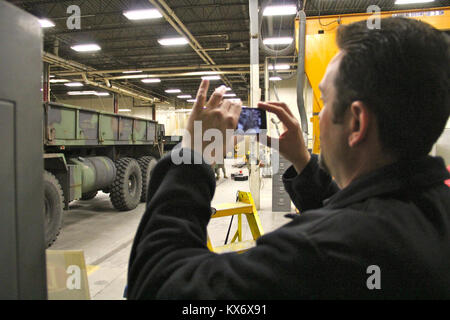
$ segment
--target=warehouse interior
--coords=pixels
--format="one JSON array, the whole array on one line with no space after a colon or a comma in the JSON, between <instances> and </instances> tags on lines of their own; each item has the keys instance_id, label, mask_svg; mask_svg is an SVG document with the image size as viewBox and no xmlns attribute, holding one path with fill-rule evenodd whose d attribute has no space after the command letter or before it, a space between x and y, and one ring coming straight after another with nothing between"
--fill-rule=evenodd
<instances>
[{"instance_id":1,"label":"warehouse interior","mask_svg":"<svg viewBox=\"0 0 450 320\"><path fill-rule=\"evenodd\" d=\"M1 293L6 298L26 298L45 295L47 299L90 300L123 300L127 282L128 263L134 236L146 207L145 180L150 181L151 170L162 156L179 144L195 101L198 87L202 79L210 79L209 95L219 86L227 86L226 98L241 101L243 107L256 107L259 101L284 101L301 124L307 147L313 153L319 153L318 115L323 104L318 97L318 85L328 62L335 52L334 33L339 25L367 18L375 14L384 17L397 15L425 21L450 34L450 1L354 0L259 0L79 0L67 1L45 0L0 0L0 7L30 23L39 22L39 39L41 59L36 67L28 69L27 64L36 63L29 58L22 64L24 75L39 67L40 87L38 105L27 107L37 109L38 124L29 131L43 134L37 138L41 152L39 174L47 174L46 183L57 185L55 205L45 192L36 192L38 207L48 211L41 226L54 229L42 245L46 248L45 283L44 293L31 293L12 284L15 294ZM244 136L236 146L234 154L225 160L224 171L217 170L216 189L212 204L218 211L224 204L233 204L241 196L245 196L251 213L234 208L235 212L210 221L208 228L211 249L217 252L244 251L255 245L255 233L268 233L291 221L284 215L298 212L282 186L281 176L290 164L280 159L279 170L272 170L273 153L268 148L258 144L252 136ZM130 160L139 165L138 201L131 205L122 193L114 197L115 174L130 167ZM430 154L442 157L450 166L450 120ZM267 114L267 129L270 136L279 136L282 126L275 114ZM109 140L109 122L119 122L119 138ZM146 138L141 141L136 132L143 124ZM100 166L107 173L103 181L98 181ZM72 290L68 284L75 275L82 275L71 283L80 290ZM0 31L2 37L7 35L6 22ZM88 176L97 177L95 182L83 182ZM81 266L73 273L67 268L74 265ZM126 131L127 120L133 129ZM130 188L134 188L134 180L129 180ZM85 162L88 157L96 157L89 163ZM14 74L4 73L7 77L14 78Z\"/></svg>"}]
</instances>

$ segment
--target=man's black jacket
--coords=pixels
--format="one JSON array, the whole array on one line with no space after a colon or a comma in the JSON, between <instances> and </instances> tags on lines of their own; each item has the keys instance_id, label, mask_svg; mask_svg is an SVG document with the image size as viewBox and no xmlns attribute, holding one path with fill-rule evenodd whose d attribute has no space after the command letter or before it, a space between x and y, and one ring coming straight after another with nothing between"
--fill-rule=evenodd
<instances>
[{"instance_id":1,"label":"man's black jacket","mask_svg":"<svg viewBox=\"0 0 450 320\"><path fill-rule=\"evenodd\" d=\"M303 212L286 225L259 238L256 247L242 254L228 253L219 255L208 251L206 246L207 234L206 229L211 213L210 203L216 190L213 170L206 164L174 165L167 155L155 167L151 180L147 208L136 234L130 258L128 276L128 299L230 299L403 298L450 298L450 189L443 182L450 177L441 158L429 157L388 166L355 180L346 188L339 191L329 175L319 168L315 155L299 176L291 166L284 174L283 180L293 202Z\"/></svg>"}]
</instances>

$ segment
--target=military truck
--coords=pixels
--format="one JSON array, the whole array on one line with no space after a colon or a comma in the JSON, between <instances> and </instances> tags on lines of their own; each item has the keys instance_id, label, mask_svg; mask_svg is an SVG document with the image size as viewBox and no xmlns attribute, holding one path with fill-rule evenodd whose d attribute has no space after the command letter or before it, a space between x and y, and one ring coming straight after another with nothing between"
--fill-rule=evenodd
<instances>
[{"instance_id":1,"label":"military truck","mask_svg":"<svg viewBox=\"0 0 450 320\"><path fill-rule=\"evenodd\" d=\"M164 126L159 124L155 121L142 119L134 117L90 110L68 105L49 102L43 104L44 112L44 179L46 234L46 242L49 247L56 239L61 229L64 209L68 210L70 202L74 200L88 200L94 198L99 190L109 194L112 204L117 210L126 211L136 208L139 202L145 202L151 171L164 151L163 139L164 135Z\"/></svg>"}]
</instances>

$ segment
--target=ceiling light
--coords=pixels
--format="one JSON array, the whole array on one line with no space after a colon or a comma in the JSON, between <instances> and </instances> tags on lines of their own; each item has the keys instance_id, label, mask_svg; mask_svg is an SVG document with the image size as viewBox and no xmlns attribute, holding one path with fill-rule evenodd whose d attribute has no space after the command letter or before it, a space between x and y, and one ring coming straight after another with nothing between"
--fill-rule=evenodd
<instances>
[{"instance_id":1,"label":"ceiling light","mask_svg":"<svg viewBox=\"0 0 450 320\"><path fill-rule=\"evenodd\" d=\"M124 71L121 73L125 74L140 73L144 72L141 70L133 70L135 71L131 70L129 71Z\"/></svg>"},{"instance_id":2,"label":"ceiling light","mask_svg":"<svg viewBox=\"0 0 450 320\"><path fill-rule=\"evenodd\" d=\"M235 98L233 99L225 99L228 100L233 103L238 103L243 101L239 98Z\"/></svg>"},{"instance_id":3,"label":"ceiling light","mask_svg":"<svg viewBox=\"0 0 450 320\"><path fill-rule=\"evenodd\" d=\"M164 46L169 46L184 45L189 43L187 39L183 37L179 37L175 38L168 38L160 39L158 40L159 44L163 45Z\"/></svg>"},{"instance_id":4,"label":"ceiling light","mask_svg":"<svg viewBox=\"0 0 450 320\"><path fill-rule=\"evenodd\" d=\"M219 76L203 76L202 79L205 80L211 80L209 81L214 80L219 80L222 78Z\"/></svg>"},{"instance_id":5,"label":"ceiling light","mask_svg":"<svg viewBox=\"0 0 450 320\"><path fill-rule=\"evenodd\" d=\"M236 97L236 94L232 93L228 93L230 94L225 94L222 96L227 97Z\"/></svg>"},{"instance_id":6,"label":"ceiling light","mask_svg":"<svg viewBox=\"0 0 450 320\"><path fill-rule=\"evenodd\" d=\"M396 0L395 3L395 5L412 4L425 3L433 2L435 0Z\"/></svg>"},{"instance_id":7,"label":"ceiling light","mask_svg":"<svg viewBox=\"0 0 450 320\"><path fill-rule=\"evenodd\" d=\"M291 37L275 37L271 38L267 38L263 40L263 43L267 45L279 45L290 44L293 42L293 38Z\"/></svg>"},{"instance_id":8,"label":"ceiling light","mask_svg":"<svg viewBox=\"0 0 450 320\"><path fill-rule=\"evenodd\" d=\"M96 95L96 92L94 91L70 91L66 93L69 95Z\"/></svg>"},{"instance_id":9,"label":"ceiling light","mask_svg":"<svg viewBox=\"0 0 450 320\"><path fill-rule=\"evenodd\" d=\"M99 45L95 44L85 44L81 45L75 45L70 48L78 52L90 52L97 51L101 50L101 47Z\"/></svg>"},{"instance_id":10,"label":"ceiling light","mask_svg":"<svg viewBox=\"0 0 450 320\"><path fill-rule=\"evenodd\" d=\"M177 97L177 98L184 99L189 99L193 97L190 95L180 95L178 96Z\"/></svg>"},{"instance_id":11,"label":"ceiling light","mask_svg":"<svg viewBox=\"0 0 450 320\"><path fill-rule=\"evenodd\" d=\"M51 21L47 19L40 19L38 20L42 28L46 28L55 27L55 24Z\"/></svg>"},{"instance_id":12,"label":"ceiling light","mask_svg":"<svg viewBox=\"0 0 450 320\"><path fill-rule=\"evenodd\" d=\"M65 79L50 79L50 83L65 83L70 82L69 80Z\"/></svg>"},{"instance_id":13,"label":"ceiling light","mask_svg":"<svg viewBox=\"0 0 450 320\"><path fill-rule=\"evenodd\" d=\"M267 6L264 11L263 14L265 16L277 16L290 15L294 15L297 13L297 9L296 5L281 5L275 6L277 5L273 6Z\"/></svg>"},{"instance_id":14,"label":"ceiling light","mask_svg":"<svg viewBox=\"0 0 450 320\"><path fill-rule=\"evenodd\" d=\"M70 91L66 93L69 95L74 95L72 96L79 95L88 95L105 96L109 96L109 94L108 92L104 92L88 91Z\"/></svg>"},{"instance_id":15,"label":"ceiling light","mask_svg":"<svg viewBox=\"0 0 450 320\"><path fill-rule=\"evenodd\" d=\"M141 80L143 83L158 83L162 81L158 78L150 78Z\"/></svg>"},{"instance_id":16,"label":"ceiling light","mask_svg":"<svg viewBox=\"0 0 450 320\"><path fill-rule=\"evenodd\" d=\"M131 112L131 109L118 109L119 112Z\"/></svg>"},{"instance_id":17,"label":"ceiling light","mask_svg":"<svg viewBox=\"0 0 450 320\"><path fill-rule=\"evenodd\" d=\"M287 64L278 64L276 65L275 66L275 70L289 70L290 68L291 67ZM273 70L273 65L269 65L268 69L271 70Z\"/></svg>"},{"instance_id":18,"label":"ceiling light","mask_svg":"<svg viewBox=\"0 0 450 320\"><path fill-rule=\"evenodd\" d=\"M198 100L195 99L188 99L187 102L194 103Z\"/></svg>"},{"instance_id":19,"label":"ceiling light","mask_svg":"<svg viewBox=\"0 0 450 320\"><path fill-rule=\"evenodd\" d=\"M85 86L82 83L78 82L69 82L71 83L66 83L63 85L70 87L80 87Z\"/></svg>"},{"instance_id":20,"label":"ceiling light","mask_svg":"<svg viewBox=\"0 0 450 320\"><path fill-rule=\"evenodd\" d=\"M161 18L162 14L156 9L144 9L142 10L132 10L123 12L123 15L127 17L130 20L137 20L152 19Z\"/></svg>"},{"instance_id":21,"label":"ceiling light","mask_svg":"<svg viewBox=\"0 0 450 320\"><path fill-rule=\"evenodd\" d=\"M281 81L282 79L282 78L278 76L273 76L275 77L269 77L269 80L272 81Z\"/></svg>"},{"instance_id":22,"label":"ceiling light","mask_svg":"<svg viewBox=\"0 0 450 320\"><path fill-rule=\"evenodd\" d=\"M179 89L169 89L164 91L167 93L181 93L181 90Z\"/></svg>"}]
</instances>

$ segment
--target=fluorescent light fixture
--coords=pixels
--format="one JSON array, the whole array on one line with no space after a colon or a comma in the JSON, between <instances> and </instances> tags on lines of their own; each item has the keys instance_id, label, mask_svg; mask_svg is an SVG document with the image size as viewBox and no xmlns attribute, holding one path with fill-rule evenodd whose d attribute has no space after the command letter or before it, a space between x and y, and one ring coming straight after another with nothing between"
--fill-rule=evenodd
<instances>
[{"instance_id":1,"label":"fluorescent light fixture","mask_svg":"<svg viewBox=\"0 0 450 320\"><path fill-rule=\"evenodd\" d=\"M38 20L41 26L41 28L46 28L55 27L55 24L51 21L47 19L40 19Z\"/></svg>"},{"instance_id":2,"label":"fluorescent light fixture","mask_svg":"<svg viewBox=\"0 0 450 320\"><path fill-rule=\"evenodd\" d=\"M54 78L56 76L54 75L50 75L49 78Z\"/></svg>"},{"instance_id":3,"label":"fluorescent light fixture","mask_svg":"<svg viewBox=\"0 0 450 320\"><path fill-rule=\"evenodd\" d=\"M227 97L236 97L236 94L232 93L228 93L230 94L225 94L222 96Z\"/></svg>"},{"instance_id":4,"label":"fluorescent light fixture","mask_svg":"<svg viewBox=\"0 0 450 320\"><path fill-rule=\"evenodd\" d=\"M131 109L118 109L119 112L131 112Z\"/></svg>"},{"instance_id":5,"label":"fluorescent light fixture","mask_svg":"<svg viewBox=\"0 0 450 320\"><path fill-rule=\"evenodd\" d=\"M108 96L111 95L107 92L96 92L95 95L98 96Z\"/></svg>"},{"instance_id":6,"label":"fluorescent light fixture","mask_svg":"<svg viewBox=\"0 0 450 320\"><path fill-rule=\"evenodd\" d=\"M215 80L219 80L222 78L219 76L203 76L202 79L204 80L208 80L212 81Z\"/></svg>"},{"instance_id":7,"label":"fluorescent light fixture","mask_svg":"<svg viewBox=\"0 0 450 320\"><path fill-rule=\"evenodd\" d=\"M69 82L71 83L66 83L63 85L70 87L80 87L85 86L82 83L78 82Z\"/></svg>"},{"instance_id":8,"label":"fluorescent light fixture","mask_svg":"<svg viewBox=\"0 0 450 320\"><path fill-rule=\"evenodd\" d=\"M167 93L181 93L181 90L179 89L168 89L164 91Z\"/></svg>"},{"instance_id":9,"label":"fluorescent light fixture","mask_svg":"<svg viewBox=\"0 0 450 320\"><path fill-rule=\"evenodd\" d=\"M131 70L129 71L124 71L121 73L125 74L140 73L144 72L141 70L133 70L135 71Z\"/></svg>"},{"instance_id":10,"label":"fluorescent light fixture","mask_svg":"<svg viewBox=\"0 0 450 320\"><path fill-rule=\"evenodd\" d=\"M267 38L263 40L263 43L267 45L287 45L292 43L293 42L293 38L291 37L275 37L271 38Z\"/></svg>"},{"instance_id":11,"label":"fluorescent light fixture","mask_svg":"<svg viewBox=\"0 0 450 320\"><path fill-rule=\"evenodd\" d=\"M70 91L66 93L69 95L96 95L96 92L94 91Z\"/></svg>"},{"instance_id":12,"label":"fluorescent light fixture","mask_svg":"<svg viewBox=\"0 0 450 320\"><path fill-rule=\"evenodd\" d=\"M269 77L269 80L272 81L281 81L282 79L282 78L278 76L273 76L275 77Z\"/></svg>"},{"instance_id":13,"label":"fluorescent light fixture","mask_svg":"<svg viewBox=\"0 0 450 320\"><path fill-rule=\"evenodd\" d=\"M127 17L130 20L139 20L152 19L161 18L162 14L156 9L144 9L142 10L132 10L123 12L123 15Z\"/></svg>"},{"instance_id":14,"label":"fluorescent light fixture","mask_svg":"<svg viewBox=\"0 0 450 320\"><path fill-rule=\"evenodd\" d=\"M231 99L226 99L233 103L238 103L243 101L239 98L235 98Z\"/></svg>"},{"instance_id":15,"label":"fluorescent light fixture","mask_svg":"<svg viewBox=\"0 0 450 320\"><path fill-rule=\"evenodd\" d=\"M187 102L192 103L194 103L198 100L194 99L188 99Z\"/></svg>"},{"instance_id":16,"label":"fluorescent light fixture","mask_svg":"<svg viewBox=\"0 0 450 320\"><path fill-rule=\"evenodd\" d=\"M278 64L276 65L275 66L275 70L289 70L290 68L291 67L287 64ZM271 70L273 70L273 65L269 65L268 69Z\"/></svg>"},{"instance_id":17,"label":"fluorescent light fixture","mask_svg":"<svg viewBox=\"0 0 450 320\"><path fill-rule=\"evenodd\" d=\"M204 71L200 72L197 72L194 74L199 75L206 75L204 76L211 75L216 75L220 74L216 71Z\"/></svg>"},{"instance_id":18,"label":"fluorescent light fixture","mask_svg":"<svg viewBox=\"0 0 450 320\"><path fill-rule=\"evenodd\" d=\"M396 0L395 3L395 5L414 4L423 3L427 3L435 1L433 0Z\"/></svg>"},{"instance_id":19,"label":"fluorescent light fixture","mask_svg":"<svg viewBox=\"0 0 450 320\"><path fill-rule=\"evenodd\" d=\"M233 90L229 87L226 87L226 91L231 91Z\"/></svg>"},{"instance_id":20,"label":"fluorescent light fixture","mask_svg":"<svg viewBox=\"0 0 450 320\"><path fill-rule=\"evenodd\" d=\"M104 92L88 91L70 91L66 93L69 95L75 96L80 95L88 95L105 96L109 96L109 94L108 92Z\"/></svg>"},{"instance_id":21,"label":"fluorescent light fixture","mask_svg":"<svg viewBox=\"0 0 450 320\"><path fill-rule=\"evenodd\" d=\"M69 80L65 79L50 79L50 83L66 83L70 82Z\"/></svg>"},{"instance_id":22,"label":"fluorescent light fixture","mask_svg":"<svg viewBox=\"0 0 450 320\"><path fill-rule=\"evenodd\" d=\"M162 81L158 78L150 78L141 80L143 83L158 83Z\"/></svg>"},{"instance_id":23,"label":"fluorescent light fixture","mask_svg":"<svg viewBox=\"0 0 450 320\"><path fill-rule=\"evenodd\" d=\"M189 43L187 39L183 37L178 37L176 38L166 38L160 39L158 40L159 44L163 45L164 46L172 46L181 45L185 45Z\"/></svg>"},{"instance_id":24,"label":"fluorescent light fixture","mask_svg":"<svg viewBox=\"0 0 450 320\"><path fill-rule=\"evenodd\" d=\"M101 47L99 45L95 44L85 44L81 45L75 45L70 48L78 52L90 52L97 51L101 50Z\"/></svg>"},{"instance_id":25,"label":"fluorescent light fixture","mask_svg":"<svg viewBox=\"0 0 450 320\"><path fill-rule=\"evenodd\" d=\"M265 16L279 16L290 15L294 15L297 13L297 9L296 5L292 4L293 5L283 5L267 6L264 11L263 14Z\"/></svg>"},{"instance_id":26,"label":"fluorescent light fixture","mask_svg":"<svg viewBox=\"0 0 450 320\"><path fill-rule=\"evenodd\" d=\"M189 99L193 97L190 95L180 95L178 96L177 97L177 98L184 99Z\"/></svg>"}]
</instances>

